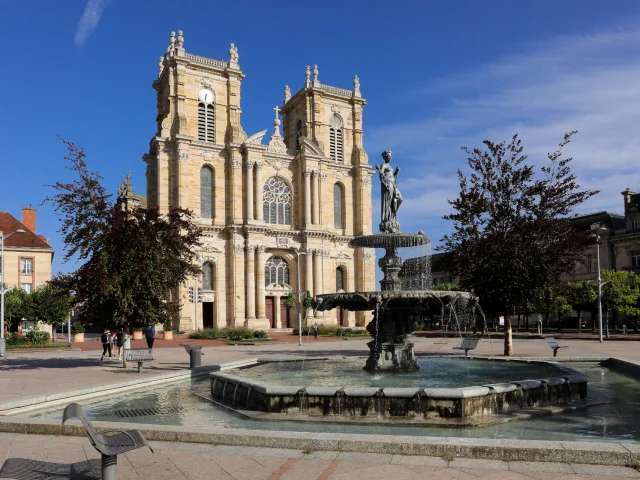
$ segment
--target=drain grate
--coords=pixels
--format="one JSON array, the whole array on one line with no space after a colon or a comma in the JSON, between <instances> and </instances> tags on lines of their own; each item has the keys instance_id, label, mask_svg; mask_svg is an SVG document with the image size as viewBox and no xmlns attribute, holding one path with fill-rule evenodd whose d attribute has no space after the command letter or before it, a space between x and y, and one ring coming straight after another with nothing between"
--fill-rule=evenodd
<instances>
[{"instance_id":1,"label":"drain grate","mask_svg":"<svg viewBox=\"0 0 640 480\"><path fill-rule=\"evenodd\" d=\"M167 415L171 414L182 413L188 411L193 410L193 406L189 405L174 405L176 406L155 407L132 409L123 409L113 411L118 418L129 418L149 416Z\"/></svg>"}]
</instances>

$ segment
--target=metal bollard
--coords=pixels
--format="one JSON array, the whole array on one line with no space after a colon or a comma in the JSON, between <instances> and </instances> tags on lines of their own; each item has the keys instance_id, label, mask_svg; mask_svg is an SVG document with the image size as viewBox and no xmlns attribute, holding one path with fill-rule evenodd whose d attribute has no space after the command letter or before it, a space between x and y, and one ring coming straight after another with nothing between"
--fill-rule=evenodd
<instances>
[{"instance_id":1,"label":"metal bollard","mask_svg":"<svg viewBox=\"0 0 640 480\"><path fill-rule=\"evenodd\" d=\"M0 357L4 357L5 356L6 342L6 338L1 338L0 341Z\"/></svg>"},{"instance_id":2,"label":"metal bollard","mask_svg":"<svg viewBox=\"0 0 640 480\"><path fill-rule=\"evenodd\" d=\"M190 368L193 369L201 366L201 358L202 354L201 351L201 347L191 347L189 354L190 354Z\"/></svg>"}]
</instances>

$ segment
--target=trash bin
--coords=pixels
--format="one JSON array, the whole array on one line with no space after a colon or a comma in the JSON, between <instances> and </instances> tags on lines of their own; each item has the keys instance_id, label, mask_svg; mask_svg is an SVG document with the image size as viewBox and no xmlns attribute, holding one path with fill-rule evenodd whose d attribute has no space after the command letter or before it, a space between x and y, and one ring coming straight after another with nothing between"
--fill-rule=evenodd
<instances>
[{"instance_id":1,"label":"trash bin","mask_svg":"<svg viewBox=\"0 0 640 480\"><path fill-rule=\"evenodd\" d=\"M190 368L193 369L201 366L201 355L202 357L201 348L203 347L191 347L189 352L190 358Z\"/></svg>"},{"instance_id":2,"label":"trash bin","mask_svg":"<svg viewBox=\"0 0 640 480\"><path fill-rule=\"evenodd\" d=\"M0 341L0 356L4 357L5 355L6 338L1 338Z\"/></svg>"}]
</instances>

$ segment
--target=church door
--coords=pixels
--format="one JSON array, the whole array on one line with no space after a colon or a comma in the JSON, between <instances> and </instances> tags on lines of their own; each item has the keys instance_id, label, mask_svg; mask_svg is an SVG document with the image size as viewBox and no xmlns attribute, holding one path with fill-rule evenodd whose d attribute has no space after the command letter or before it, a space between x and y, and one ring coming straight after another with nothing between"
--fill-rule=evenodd
<instances>
[{"instance_id":1,"label":"church door","mask_svg":"<svg viewBox=\"0 0 640 480\"><path fill-rule=\"evenodd\" d=\"M213 308L214 302L202 302L203 312L203 328L207 329L208 328L213 328L214 324L213 320L213 312L214 314Z\"/></svg>"},{"instance_id":2,"label":"church door","mask_svg":"<svg viewBox=\"0 0 640 480\"><path fill-rule=\"evenodd\" d=\"M284 297L280 297L280 307L281 321L282 327L280 328L290 328L289 325L289 309L285 306L286 298Z\"/></svg>"},{"instance_id":3,"label":"church door","mask_svg":"<svg viewBox=\"0 0 640 480\"><path fill-rule=\"evenodd\" d=\"M343 312L341 307L336 307L337 323L339 326L343 326Z\"/></svg>"},{"instance_id":4,"label":"church door","mask_svg":"<svg viewBox=\"0 0 640 480\"><path fill-rule=\"evenodd\" d=\"M275 328L275 318L274 301L274 297L266 297L265 300L265 312L266 316L269 321L270 328Z\"/></svg>"}]
</instances>

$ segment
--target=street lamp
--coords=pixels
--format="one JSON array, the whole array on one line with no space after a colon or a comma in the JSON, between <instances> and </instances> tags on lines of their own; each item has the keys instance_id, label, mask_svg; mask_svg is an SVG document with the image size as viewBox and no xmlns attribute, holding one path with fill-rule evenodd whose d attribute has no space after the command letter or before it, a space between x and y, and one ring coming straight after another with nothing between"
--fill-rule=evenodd
<instances>
[{"instance_id":1,"label":"street lamp","mask_svg":"<svg viewBox=\"0 0 640 480\"><path fill-rule=\"evenodd\" d=\"M596 241L597 251L597 269L598 277L597 281L598 291L598 305L599 327L599 342L602 343L603 341L602 308L602 295L601 290L602 286L609 282L602 283L601 279L600 258L599 252L600 232L605 232L608 230L600 223L593 223L590 227L592 234Z\"/></svg>"},{"instance_id":2,"label":"street lamp","mask_svg":"<svg viewBox=\"0 0 640 480\"><path fill-rule=\"evenodd\" d=\"M0 231L0 270L1 268L0 277L0 356L4 356L5 352L4 351L5 344L4 335L5 326L4 319L5 293L9 290L5 288L4 275L5 270L4 261L4 240L14 234L22 234L27 232L22 229L18 229L15 231L5 235L4 232Z\"/></svg>"},{"instance_id":3,"label":"street lamp","mask_svg":"<svg viewBox=\"0 0 640 480\"><path fill-rule=\"evenodd\" d=\"M294 249L297 259L297 290L298 300L297 305L298 313L299 335L299 346L303 345L302 344L302 311L300 297L301 293L300 288L300 261L299 259L300 255L306 255L306 252L302 252L295 248Z\"/></svg>"}]
</instances>

